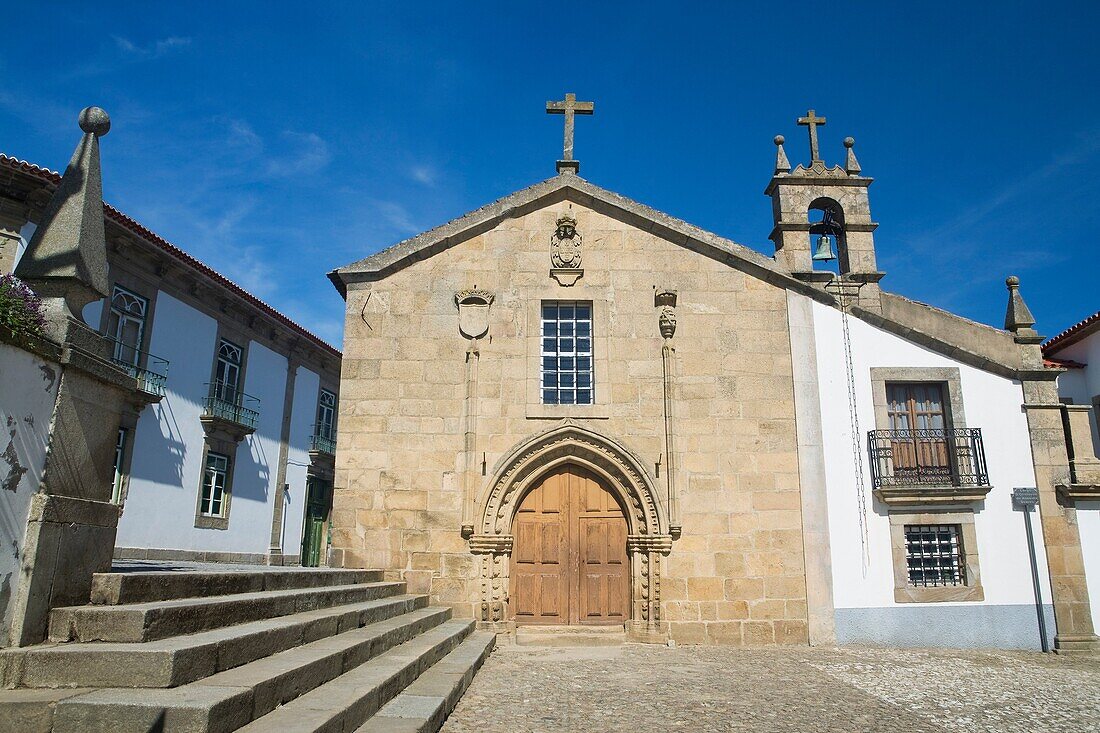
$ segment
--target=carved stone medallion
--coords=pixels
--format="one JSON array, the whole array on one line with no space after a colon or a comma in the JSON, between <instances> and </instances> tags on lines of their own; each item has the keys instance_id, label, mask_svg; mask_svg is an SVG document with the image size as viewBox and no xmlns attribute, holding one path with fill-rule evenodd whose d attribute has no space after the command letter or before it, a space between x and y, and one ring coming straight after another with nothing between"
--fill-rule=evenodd
<instances>
[{"instance_id":1,"label":"carved stone medallion","mask_svg":"<svg viewBox=\"0 0 1100 733\"><path fill-rule=\"evenodd\" d=\"M570 214L565 214L558 219L556 229L550 240L551 271L550 275L562 285L567 287L574 285L583 274L581 267L583 238L576 228L576 221Z\"/></svg>"}]
</instances>

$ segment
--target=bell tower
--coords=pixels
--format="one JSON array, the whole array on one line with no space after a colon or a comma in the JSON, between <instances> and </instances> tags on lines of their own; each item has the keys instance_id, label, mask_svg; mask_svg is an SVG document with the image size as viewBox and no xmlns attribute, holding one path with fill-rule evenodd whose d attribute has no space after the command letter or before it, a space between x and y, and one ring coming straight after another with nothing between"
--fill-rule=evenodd
<instances>
[{"instance_id":1,"label":"bell tower","mask_svg":"<svg viewBox=\"0 0 1100 733\"><path fill-rule=\"evenodd\" d=\"M772 198L774 227L769 237L776 246L775 260L795 277L872 310L880 310L878 281L885 275L877 269L873 234L878 225L871 220L868 193L872 178L863 176L854 152L854 138L845 138L846 157L844 166L827 167L819 151L817 128L827 122L812 109L796 123L808 127L811 159L809 165L799 164L792 169L784 148L784 136L776 136L777 155L774 174L764 194Z\"/></svg>"}]
</instances>

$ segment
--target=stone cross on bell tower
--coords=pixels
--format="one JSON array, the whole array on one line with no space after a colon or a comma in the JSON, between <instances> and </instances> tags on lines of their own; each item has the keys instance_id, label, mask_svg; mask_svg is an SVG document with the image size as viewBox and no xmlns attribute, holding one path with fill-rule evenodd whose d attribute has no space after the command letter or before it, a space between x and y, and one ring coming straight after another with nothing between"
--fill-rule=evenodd
<instances>
[{"instance_id":1,"label":"stone cross on bell tower","mask_svg":"<svg viewBox=\"0 0 1100 733\"><path fill-rule=\"evenodd\" d=\"M546 106L547 114L563 114L565 118L564 131L563 158L557 162L557 169L559 173L568 172L575 173L579 172L579 162L573 159L574 137L574 114L590 115L594 113L594 102L577 101L575 93L567 93L563 101L547 101Z\"/></svg>"},{"instance_id":2,"label":"stone cross on bell tower","mask_svg":"<svg viewBox=\"0 0 1100 733\"><path fill-rule=\"evenodd\" d=\"M811 157L811 163L821 161L819 149L817 130L817 125L826 125L826 117L816 117L815 110L810 109L805 117L799 117L797 121L798 126L808 126Z\"/></svg>"}]
</instances>

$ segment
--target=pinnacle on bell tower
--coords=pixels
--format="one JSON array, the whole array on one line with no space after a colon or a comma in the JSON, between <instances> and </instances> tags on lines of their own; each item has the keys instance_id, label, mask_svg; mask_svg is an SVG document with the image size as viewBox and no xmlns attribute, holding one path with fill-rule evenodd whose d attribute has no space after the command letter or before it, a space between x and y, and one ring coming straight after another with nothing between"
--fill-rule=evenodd
<instances>
[{"instance_id":1,"label":"pinnacle on bell tower","mask_svg":"<svg viewBox=\"0 0 1100 733\"><path fill-rule=\"evenodd\" d=\"M823 158L818 136L819 129L828 121L811 109L796 122L808 129L810 162L791 167L782 134L773 140L777 148L775 170L765 193L772 198L774 227L770 236L776 247L775 260L797 278L831 292L842 294L866 308L879 310L878 281L885 275L877 269L873 233L878 225L871 220L868 193L872 178L861 176L861 168L854 151L854 138L844 138L846 153L844 165L828 166Z\"/></svg>"}]
</instances>

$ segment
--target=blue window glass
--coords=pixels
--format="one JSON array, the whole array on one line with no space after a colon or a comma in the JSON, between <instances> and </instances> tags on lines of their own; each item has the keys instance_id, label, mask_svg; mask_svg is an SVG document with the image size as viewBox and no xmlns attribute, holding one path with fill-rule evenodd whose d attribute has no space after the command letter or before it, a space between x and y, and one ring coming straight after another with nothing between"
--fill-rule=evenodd
<instances>
[{"instance_id":1,"label":"blue window glass","mask_svg":"<svg viewBox=\"0 0 1100 733\"><path fill-rule=\"evenodd\" d=\"M592 304L587 302L555 301L542 303L542 358L541 367L542 399L544 404L592 404L594 399L592 344Z\"/></svg>"}]
</instances>

